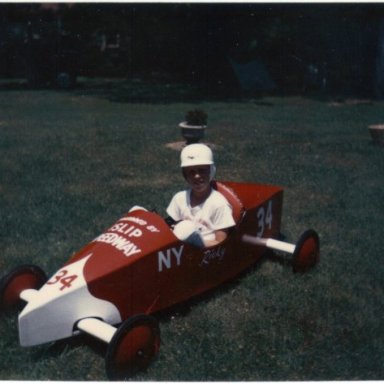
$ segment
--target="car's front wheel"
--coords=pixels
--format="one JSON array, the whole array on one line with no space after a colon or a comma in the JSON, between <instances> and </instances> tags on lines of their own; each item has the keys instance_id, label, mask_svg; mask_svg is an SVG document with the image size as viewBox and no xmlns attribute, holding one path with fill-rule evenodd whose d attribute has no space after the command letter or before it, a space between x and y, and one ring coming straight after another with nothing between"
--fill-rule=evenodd
<instances>
[{"instance_id":1,"label":"car's front wheel","mask_svg":"<svg viewBox=\"0 0 384 384\"><path fill-rule=\"evenodd\" d=\"M106 357L106 371L109 379L116 380L123 380L133 376L134 374L147 368L156 357L159 351L160 345L160 331L157 320L151 316L141 314L132 317L122 323L117 330L108 346Z\"/></svg>"},{"instance_id":2,"label":"car's front wheel","mask_svg":"<svg viewBox=\"0 0 384 384\"><path fill-rule=\"evenodd\" d=\"M22 302L20 298L21 292L27 289L40 289L47 280L47 277L43 270L37 266L33 265L23 265L16 267L7 273L0 281L0 311L3 311L9 308L17 305Z\"/></svg>"}]
</instances>

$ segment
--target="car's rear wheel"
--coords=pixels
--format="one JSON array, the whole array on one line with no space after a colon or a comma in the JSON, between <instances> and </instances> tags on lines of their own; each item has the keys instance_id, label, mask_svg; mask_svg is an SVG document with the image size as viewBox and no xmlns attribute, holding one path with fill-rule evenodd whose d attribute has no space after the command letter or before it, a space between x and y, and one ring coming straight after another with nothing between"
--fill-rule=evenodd
<instances>
[{"instance_id":1,"label":"car's rear wheel","mask_svg":"<svg viewBox=\"0 0 384 384\"><path fill-rule=\"evenodd\" d=\"M157 320L151 316L145 315L136 315L123 322L117 330L108 346L106 357L106 370L108 378L112 380L123 380L132 376L138 372L143 370L148 367L158 354L160 346L160 331Z\"/></svg>"},{"instance_id":2,"label":"car's rear wheel","mask_svg":"<svg viewBox=\"0 0 384 384\"><path fill-rule=\"evenodd\" d=\"M304 232L300 237L296 245L295 250L293 256L293 272L305 272L312 268L319 262L320 252L320 243L318 234L313 230L311 229Z\"/></svg>"},{"instance_id":3,"label":"car's rear wheel","mask_svg":"<svg viewBox=\"0 0 384 384\"><path fill-rule=\"evenodd\" d=\"M39 289L47 281L47 277L43 270L37 266L33 265L22 265L13 269L4 276L0 281L0 310L3 311L19 304L23 301L20 298L21 292L27 289Z\"/></svg>"}]
</instances>

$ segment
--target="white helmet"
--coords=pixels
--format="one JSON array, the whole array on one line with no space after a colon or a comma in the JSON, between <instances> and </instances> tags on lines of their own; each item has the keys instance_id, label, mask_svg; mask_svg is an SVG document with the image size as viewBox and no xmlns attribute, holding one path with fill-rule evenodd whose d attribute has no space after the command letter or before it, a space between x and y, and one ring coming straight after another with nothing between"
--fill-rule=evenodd
<instances>
[{"instance_id":1,"label":"white helmet","mask_svg":"<svg viewBox=\"0 0 384 384\"><path fill-rule=\"evenodd\" d=\"M211 150L208 146L198 143L196 144L191 144L186 146L182 151L180 157L181 163L181 167L186 167L200 165L214 165L213 154Z\"/></svg>"}]
</instances>

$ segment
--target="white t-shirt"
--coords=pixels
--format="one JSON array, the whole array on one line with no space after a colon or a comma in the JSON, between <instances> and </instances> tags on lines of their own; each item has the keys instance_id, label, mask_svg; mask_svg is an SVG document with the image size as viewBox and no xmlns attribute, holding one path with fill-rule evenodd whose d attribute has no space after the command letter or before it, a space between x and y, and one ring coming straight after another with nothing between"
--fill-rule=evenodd
<instances>
[{"instance_id":1,"label":"white t-shirt","mask_svg":"<svg viewBox=\"0 0 384 384\"><path fill-rule=\"evenodd\" d=\"M192 221L195 225L197 231L204 240L214 240L215 236L214 232L218 230L225 229L234 226L235 222L232 215L232 208L224 196L216 190L212 189L211 193L207 199L200 205L191 208L190 200L191 190L187 189L176 194L171 201L167 209L167 214L172 217L175 221L186 220Z\"/></svg>"}]
</instances>

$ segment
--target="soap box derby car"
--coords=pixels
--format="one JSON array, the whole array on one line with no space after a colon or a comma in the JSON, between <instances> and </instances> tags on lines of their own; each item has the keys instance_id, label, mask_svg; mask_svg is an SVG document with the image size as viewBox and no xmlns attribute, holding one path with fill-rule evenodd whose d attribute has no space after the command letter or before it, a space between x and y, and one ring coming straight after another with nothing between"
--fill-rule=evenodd
<instances>
[{"instance_id":1,"label":"soap box derby car","mask_svg":"<svg viewBox=\"0 0 384 384\"><path fill-rule=\"evenodd\" d=\"M158 324L152 314L207 291L234 277L262 258L271 249L292 254L293 271L303 272L314 266L319 260L319 239L316 231L308 230L303 233L296 244L279 241L283 195L283 189L277 186L229 182L214 182L214 187L225 196L232 206L236 224L225 241L218 245L202 249L177 239L164 219L156 213L138 207L130 211L78 252L49 279L39 267L32 265L19 266L7 273L2 279L0 285L0 305L2 310L16 304L27 302L18 317L19 337L21 346L32 346L65 338L84 332L107 343L106 362L106 374L111 379L123 379L148 366L158 353L160 345L160 333Z\"/></svg>"}]
</instances>

